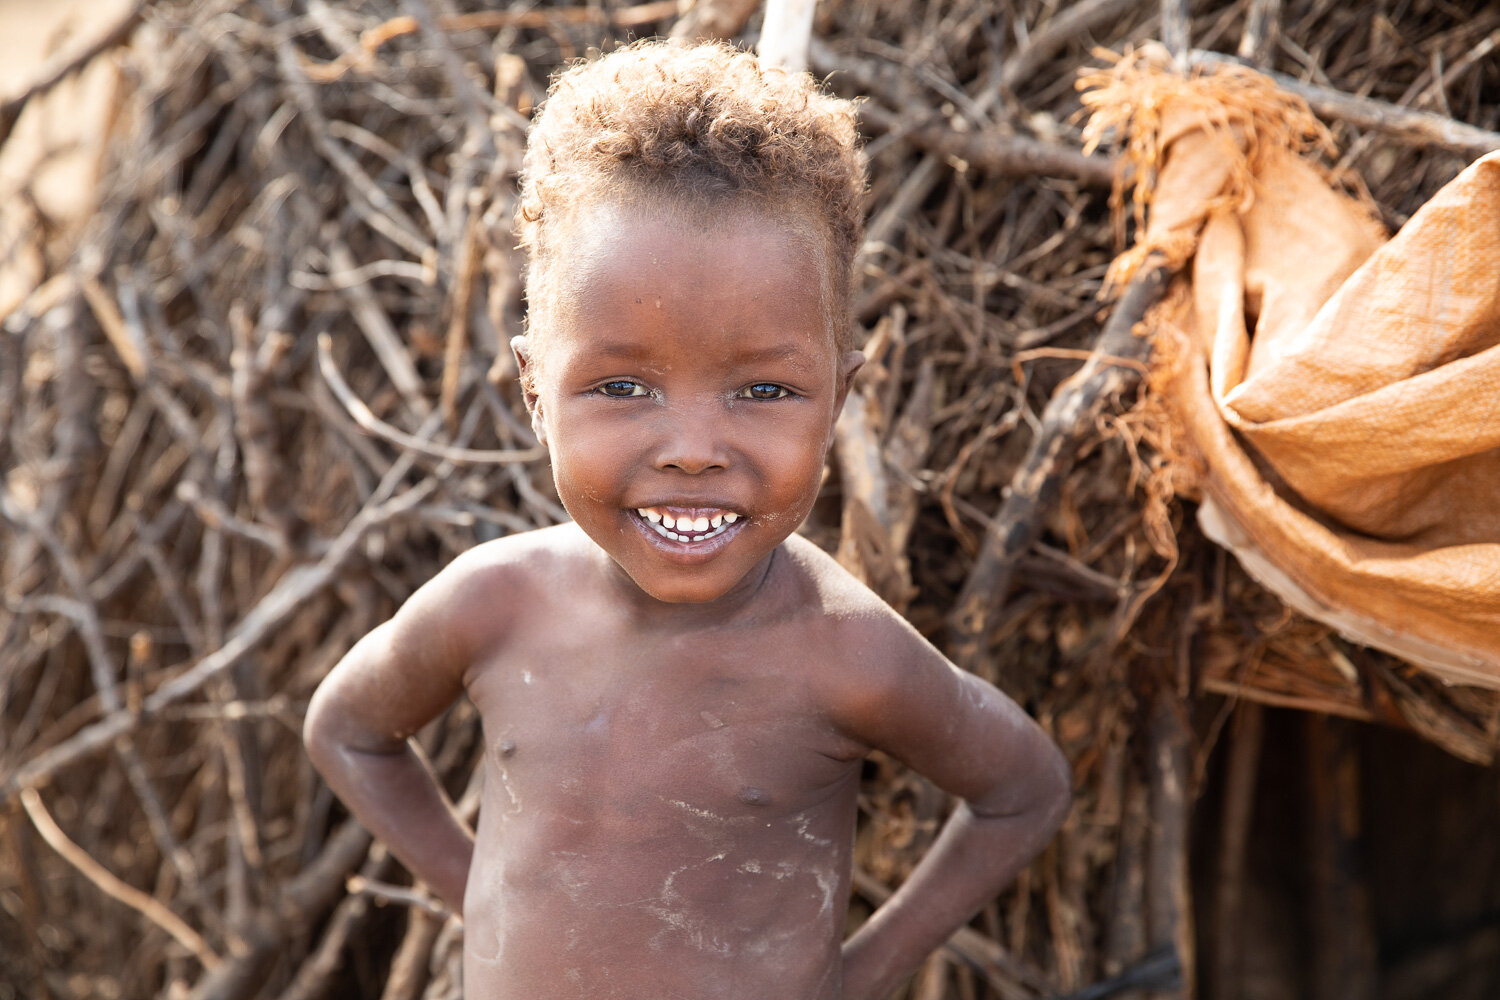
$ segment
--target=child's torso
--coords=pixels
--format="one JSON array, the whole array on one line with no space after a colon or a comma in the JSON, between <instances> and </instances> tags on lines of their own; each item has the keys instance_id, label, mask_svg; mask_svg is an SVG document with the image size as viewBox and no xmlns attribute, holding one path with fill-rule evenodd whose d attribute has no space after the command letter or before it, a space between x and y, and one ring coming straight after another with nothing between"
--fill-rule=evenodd
<instances>
[{"instance_id":1,"label":"child's torso","mask_svg":"<svg viewBox=\"0 0 1500 1000\"><path fill-rule=\"evenodd\" d=\"M818 709L807 678L831 652L812 641L787 657L788 636L772 626L704 638L677 634L622 642L618 622L574 620L538 609L521 621L570 622L565 628L520 625L493 658L471 673L469 694L481 711L486 741L484 797L466 900L466 995L472 1000L541 1000L582 997L810 1000L837 996L860 749L837 733ZM562 601L543 592L538 602Z\"/></svg>"}]
</instances>

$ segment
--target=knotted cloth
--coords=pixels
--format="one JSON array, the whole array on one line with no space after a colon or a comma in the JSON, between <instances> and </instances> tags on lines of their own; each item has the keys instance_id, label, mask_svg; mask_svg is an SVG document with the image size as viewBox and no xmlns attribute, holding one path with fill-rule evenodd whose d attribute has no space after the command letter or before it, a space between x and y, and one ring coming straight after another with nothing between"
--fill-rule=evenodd
<instances>
[{"instance_id":1,"label":"knotted cloth","mask_svg":"<svg viewBox=\"0 0 1500 1000\"><path fill-rule=\"evenodd\" d=\"M1500 687L1500 152L1473 162L1388 239L1366 200L1340 189L1309 155L1328 135L1299 101L1248 69L1184 78L1158 66L1148 54L1125 58L1088 80L1092 137L1123 127L1137 174L1136 204L1146 223L1139 243L1116 262L1117 281L1155 252L1183 266L1175 291L1146 321L1156 339L1152 391L1170 416L1174 482L1182 494L1201 499L1198 520L1209 537L1231 550L1250 573L1288 604L1356 641L1389 651L1451 682Z\"/></svg>"}]
</instances>

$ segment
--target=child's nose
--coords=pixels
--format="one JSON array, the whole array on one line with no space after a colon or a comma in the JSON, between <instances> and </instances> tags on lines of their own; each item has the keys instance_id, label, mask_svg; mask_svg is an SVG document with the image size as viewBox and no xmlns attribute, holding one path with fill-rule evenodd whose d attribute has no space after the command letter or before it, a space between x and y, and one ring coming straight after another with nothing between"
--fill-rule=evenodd
<instances>
[{"instance_id":1,"label":"child's nose","mask_svg":"<svg viewBox=\"0 0 1500 1000\"><path fill-rule=\"evenodd\" d=\"M721 431L710 412L714 407L710 405L701 407L692 406L679 408L663 423L657 445L655 463L658 469L674 469L694 475L713 470L726 468L728 464L727 444Z\"/></svg>"}]
</instances>

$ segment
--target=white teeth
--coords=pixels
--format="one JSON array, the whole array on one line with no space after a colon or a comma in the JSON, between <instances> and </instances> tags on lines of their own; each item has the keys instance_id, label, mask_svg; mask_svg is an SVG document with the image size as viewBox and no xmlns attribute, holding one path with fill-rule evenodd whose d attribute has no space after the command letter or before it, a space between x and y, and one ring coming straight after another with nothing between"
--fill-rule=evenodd
<instances>
[{"instance_id":1,"label":"white teeth","mask_svg":"<svg viewBox=\"0 0 1500 1000\"><path fill-rule=\"evenodd\" d=\"M652 508L636 508L637 513L661 536L670 540L686 543L699 542L716 537L737 520L739 515L726 512L711 518L705 517L689 518L684 516L675 518L669 514L663 514Z\"/></svg>"}]
</instances>

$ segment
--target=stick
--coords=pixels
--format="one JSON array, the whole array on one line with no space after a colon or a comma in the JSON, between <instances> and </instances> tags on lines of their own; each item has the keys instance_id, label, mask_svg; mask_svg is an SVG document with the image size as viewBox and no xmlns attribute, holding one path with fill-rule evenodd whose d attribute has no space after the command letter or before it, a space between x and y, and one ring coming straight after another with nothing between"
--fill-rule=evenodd
<instances>
[{"instance_id":1,"label":"stick","mask_svg":"<svg viewBox=\"0 0 1500 1000\"><path fill-rule=\"evenodd\" d=\"M1284 74L1269 72L1268 76L1282 89L1306 100L1311 110L1321 118L1338 120L1354 126L1380 132L1389 139L1420 147L1432 146L1475 157L1500 148L1500 133L1486 130L1433 113L1405 108L1389 103L1343 93L1334 89L1304 82ZM1221 54L1194 50L1190 55L1190 65L1194 67L1214 68L1225 65L1240 65L1238 60Z\"/></svg>"},{"instance_id":2,"label":"stick","mask_svg":"<svg viewBox=\"0 0 1500 1000\"><path fill-rule=\"evenodd\" d=\"M810 54L816 71L821 74L845 73L853 85L862 91L879 93L887 102L901 106L899 115L870 100L862 103L858 110L864 129L899 135L903 141L935 156L962 161L969 166L1009 176L1056 176L1075 179L1091 187L1112 188L1116 161L1110 157L1084 154L1079 150L1051 144L1027 136L991 129L963 133L937 123L911 125L930 116L927 108L905 106L901 93L900 70L881 63L849 56L815 40L810 43ZM991 87L974 99L976 110L985 111L1001 94L1001 88Z\"/></svg>"},{"instance_id":3,"label":"stick","mask_svg":"<svg viewBox=\"0 0 1500 1000\"><path fill-rule=\"evenodd\" d=\"M351 417L361 428L396 445L432 457L460 464L502 464L527 462L546 456L546 449L541 446L523 449L484 450L455 447L433 443L400 430L379 419L356 397L339 371L332 357L331 338L324 334L319 337L319 368L328 386Z\"/></svg>"},{"instance_id":4,"label":"stick","mask_svg":"<svg viewBox=\"0 0 1500 1000\"><path fill-rule=\"evenodd\" d=\"M126 324L118 306L95 277L87 276L80 280L79 286L105 337L115 349L125 367L136 380L144 379L147 369L144 354L144 345Z\"/></svg>"},{"instance_id":5,"label":"stick","mask_svg":"<svg viewBox=\"0 0 1500 1000\"><path fill-rule=\"evenodd\" d=\"M1049 143L1023 135L991 129L962 133L942 125L926 125L905 131L902 138L915 147L939 156L960 161L970 167L1013 177L1051 176L1076 180L1088 187L1106 189L1112 185L1117 162L1112 157L1085 154L1079 150ZM895 116L871 102L860 107L861 120L882 131L890 131L898 126Z\"/></svg>"},{"instance_id":6,"label":"stick","mask_svg":"<svg viewBox=\"0 0 1500 1000\"><path fill-rule=\"evenodd\" d=\"M1002 87L1012 90L1029 79L1066 45L1084 36L1101 23L1141 5L1141 0L1083 0L1061 9L1027 39L1025 46L1003 64L999 80Z\"/></svg>"},{"instance_id":7,"label":"stick","mask_svg":"<svg viewBox=\"0 0 1500 1000\"><path fill-rule=\"evenodd\" d=\"M1308 766L1308 866L1311 921L1311 991L1314 996L1337 996L1346 1000L1371 1000L1378 995L1379 968L1371 902L1359 860L1359 758L1350 723L1310 713L1305 718Z\"/></svg>"},{"instance_id":8,"label":"stick","mask_svg":"<svg viewBox=\"0 0 1500 1000\"><path fill-rule=\"evenodd\" d=\"M346 882L345 889L352 895L367 896L381 903L394 903L423 911L442 920L453 915L443 904L430 894L416 889L402 887L361 875L352 875Z\"/></svg>"},{"instance_id":9,"label":"stick","mask_svg":"<svg viewBox=\"0 0 1500 1000\"><path fill-rule=\"evenodd\" d=\"M958 664L972 670L980 664L988 621L1004 605L1015 565L1041 533L1042 525L1072 465L1078 445L1108 401L1137 384L1142 374L1128 362L1138 362L1150 352L1150 339L1136 336L1133 330L1164 289L1167 277L1163 269L1148 266L1132 281L1100 335L1089 361L1058 388L1042 415L1041 427L1012 479L1003 503L986 531L981 547L949 618L950 654Z\"/></svg>"},{"instance_id":10,"label":"stick","mask_svg":"<svg viewBox=\"0 0 1500 1000\"><path fill-rule=\"evenodd\" d=\"M1180 713L1185 710L1171 685L1163 685L1155 695L1148 724L1151 831L1147 851L1146 907L1148 939L1153 950L1164 949L1173 952L1181 966L1181 986L1168 992L1168 996L1188 998L1195 996L1194 937L1188 858L1188 827L1192 795L1188 729Z\"/></svg>"},{"instance_id":11,"label":"stick","mask_svg":"<svg viewBox=\"0 0 1500 1000\"><path fill-rule=\"evenodd\" d=\"M1120 821L1110 889L1109 910L1102 945L1103 971L1108 974L1120 974L1148 950L1145 921L1146 848L1150 827L1148 792L1147 786L1132 774L1126 781L1122 796Z\"/></svg>"},{"instance_id":12,"label":"stick","mask_svg":"<svg viewBox=\"0 0 1500 1000\"><path fill-rule=\"evenodd\" d=\"M697 41L732 38L740 33L751 16L760 5L760 0L699 0L679 19L670 32L670 38Z\"/></svg>"},{"instance_id":13,"label":"stick","mask_svg":"<svg viewBox=\"0 0 1500 1000\"><path fill-rule=\"evenodd\" d=\"M478 238L482 222L482 214L479 209L477 192L471 192L468 220L464 228L455 266L456 280L445 343L443 372L440 393L440 412L450 428L457 425L456 405L463 354L468 342L468 326L474 280L482 255ZM320 364L323 357L320 339Z\"/></svg>"},{"instance_id":14,"label":"stick","mask_svg":"<svg viewBox=\"0 0 1500 1000\"><path fill-rule=\"evenodd\" d=\"M1217 1000L1238 1000L1241 994L1244 942L1241 935L1247 866L1247 855L1258 769L1263 740L1263 708L1257 703L1246 701L1236 707L1226 772L1222 827L1219 849L1217 885L1214 906L1213 991Z\"/></svg>"},{"instance_id":15,"label":"stick","mask_svg":"<svg viewBox=\"0 0 1500 1000\"><path fill-rule=\"evenodd\" d=\"M52 848L105 894L138 912L167 933L195 955L207 970L217 969L223 962L195 931L157 900L119 879L69 838L55 822L46 809L39 794L32 787L21 790L21 803L41 836Z\"/></svg>"},{"instance_id":16,"label":"stick","mask_svg":"<svg viewBox=\"0 0 1500 1000\"><path fill-rule=\"evenodd\" d=\"M1190 39L1190 21L1185 0L1160 0L1159 10L1160 14L1162 42L1171 55L1174 66L1179 74L1186 75L1189 63Z\"/></svg>"},{"instance_id":17,"label":"stick","mask_svg":"<svg viewBox=\"0 0 1500 1000\"><path fill-rule=\"evenodd\" d=\"M1050 995L1056 992L1044 974L1007 951L998 943L965 926L954 932L942 947L966 964L980 971L1004 1000L1025 1000L1032 997ZM852 874L852 885L859 894L878 906L891 897L892 891L866 871L856 866Z\"/></svg>"},{"instance_id":18,"label":"stick","mask_svg":"<svg viewBox=\"0 0 1500 1000\"><path fill-rule=\"evenodd\" d=\"M341 966L345 947L369 914L370 906L367 900L359 897L347 897L336 909L322 938L314 952L300 964L293 982L278 996L276 1000L317 1000L328 991Z\"/></svg>"},{"instance_id":19,"label":"stick","mask_svg":"<svg viewBox=\"0 0 1500 1000\"><path fill-rule=\"evenodd\" d=\"M1280 26L1281 0L1250 0L1244 29L1237 50L1237 56L1251 65L1263 71L1269 68L1279 38Z\"/></svg>"},{"instance_id":20,"label":"stick","mask_svg":"<svg viewBox=\"0 0 1500 1000\"><path fill-rule=\"evenodd\" d=\"M423 394L422 380L394 325L366 284L352 284L343 289L349 298L352 315L395 386L413 413L419 418L427 416L432 408ZM329 257L334 270L347 273L355 270L353 253L343 242L337 242L330 248Z\"/></svg>"},{"instance_id":21,"label":"stick","mask_svg":"<svg viewBox=\"0 0 1500 1000\"><path fill-rule=\"evenodd\" d=\"M603 21L616 28L635 28L675 16L679 9L678 0L651 0L631 7L601 10L592 6L528 10L485 10L440 17L435 24L444 32L457 33L473 30L490 30L544 28L560 24L585 24ZM303 67L309 78L320 84L338 81L351 69L370 70L372 57L386 42L420 31L420 23L416 17L400 15L361 33L358 47L345 52L331 62L316 62L304 57Z\"/></svg>"},{"instance_id":22,"label":"stick","mask_svg":"<svg viewBox=\"0 0 1500 1000\"><path fill-rule=\"evenodd\" d=\"M0 146L8 139L22 111L31 100L47 93L63 80L81 69L107 50L128 42L136 27L143 19L151 0L136 0L136 2L93 42L75 54L62 54L44 66L38 79L23 92L0 103Z\"/></svg>"},{"instance_id":23,"label":"stick","mask_svg":"<svg viewBox=\"0 0 1500 1000\"><path fill-rule=\"evenodd\" d=\"M1181 967L1177 955L1169 948L1159 948L1154 950L1116 975L1059 998L1056 1000L1102 1000L1127 991L1146 990L1181 991Z\"/></svg>"},{"instance_id":24,"label":"stick","mask_svg":"<svg viewBox=\"0 0 1500 1000\"><path fill-rule=\"evenodd\" d=\"M817 0L766 0L762 31L757 46L757 52L764 65L781 67L792 73L804 72L808 67L809 45Z\"/></svg>"},{"instance_id":25,"label":"stick","mask_svg":"<svg viewBox=\"0 0 1500 1000\"><path fill-rule=\"evenodd\" d=\"M105 746L138 726L141 718L148 717L189 694L232 665L259 643L270 631L336 578L341 566L368 530L420 504L438 485L430 479L389 501L369 505L351 520L318 563L295 567L283 575L274 587L240 621L224 644L145 698L139 714L127 708L112 712L58 745L36 754L0 784L0 806L24 788L40 783L61 768Z\"/></svg>"},{"instance_id":26,"label":"stick","mask_svg":"<svg viewBox=\"0 0 1500 1000\"><path fill-rule=\"evenodd\" d=\"M391 969L379 1000L418 1000L429 978L428 969L433 947L445 922L425 909L411 909L408 914L406 931L391 965Z\"/></svg>"},{"instance_id":27,"label":"stick","mask_svg":"<svg viewBox=\"0 0 1500 1000\"><path fill-rule=\"evenodd\" d=\"M188 1000L234 1000L254 994L264 985L261 974L264 967L287 942L301 935L339 899L347 875L364 861L371 846L371 836L356 820L347 820L327 841L318 858L300 874L281 886L272 909L257 912L247 931L243 947L195 984Z\"/></svg>"}]
</instances>

